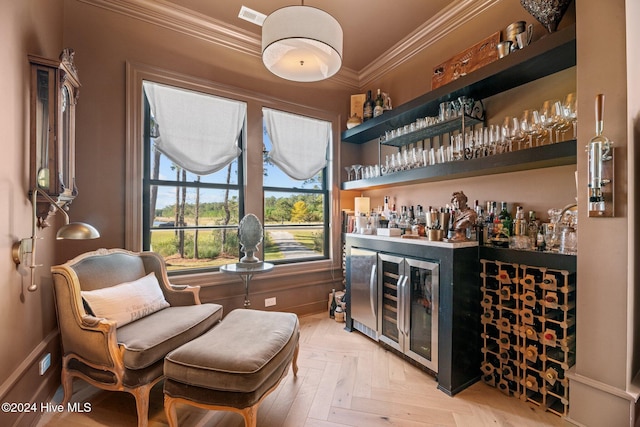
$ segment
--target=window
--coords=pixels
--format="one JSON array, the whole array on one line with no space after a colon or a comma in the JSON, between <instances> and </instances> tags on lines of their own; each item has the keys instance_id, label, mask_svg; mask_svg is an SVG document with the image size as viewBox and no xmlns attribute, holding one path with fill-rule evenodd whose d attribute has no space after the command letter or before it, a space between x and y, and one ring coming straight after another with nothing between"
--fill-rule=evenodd
<instances>
[{"instance_id":1,"label":"window","mask_svg":"<svg viewBox=\"0 0 640 427\"><path fill-rule=\"evenodd\" d=\"M243 209L241 188L242 176L242 156L237 157L225 165L209 166L221 156L214 153L209 161L203 162L208 147L217 142L204 139L201 147L194 151L194 159L187 156L192 146L198 144L205 129L198 126L199 121L211 121L211 111L207 111L206 102L217 102L217 97L176 88L171 88L167 102L171 107L184 101L198 105L196 111L185 111L189 119L181 118L179 113L173 110L165 111L163 118L157 118L148 97L161 95L153 92L154 88L145 83L145 110L143 197L143 249L155 251L164 257L169 271L181 271L209 269L238 260L239 252L237 228ZM183 129L175 129L171 126L175 120L194 121ZM242 133L232 143L232 151L236 146L241 153ZM167 137L175 139L176 153L172 152L172 145ZM201 169L220 169L206 174ZM179 105L182 110L192 108ZM161 107L155 98L157 110ZM163 132L170 134L162 139ZM199 173L187 170L196 169Z\"/></svg>"},{"instance_id":2,"label":"window","mask_svg":"<svg viewBox=\"0 0 640 427\"><path fill-rule=\"evenodd\" d=\"M327 166L311 178L306 180L297 180L288 176L270 160L268 154L272 149L272 143L265 128L263 132L264 154L264 182L263 186L264 202L264 227L265 231L264 248L264 260L275 263L289 262L327 258L329 249L328 216L329 196L326 177Z\"/></svg>"},{"instance_id":3,"label":"window","mask_svg":"<svg viewBox=\"0 0 640 427\"><path fill-rule=\"evenodd\" d=\"M197 274L217 271L220 265L237 262L242 256L237 238L238 224L245 214L254 213L264 225L265 233L258 256L270 262L286 264L283 268L292 272L327 271L339 268L340 250L340 227L330 227L332 217L339 222L337 207L339 195L336 184L337 174L331 164L340 116L326 111L265 97L258 93L230 87L144 65L127 63L127 125L126 180L133 184L125 187L125 248L135 251L150 250L163 254L173 282L206 285L229 280L222 275ZM265 157L265 153L274 154L273 142L264 134L266 109L321 123L327 129L329 145L322 148L321 165L301 147L295 151L313 159L314 168L309 176L291 178L277 165L294 150L285 150L273 158ZM196 108L185 118L178 120L170 113L167 119L158 110L154 96L147 96L149 83L173 92L179 97L199 96L208 99L221 100L242 106L231 119L209 114L199 122L215 128L192 133L194 125L182 126L191 132L188 137L174 138L173 144L166 145L171 123L182 123L200 115L201 108ZM192 143L191 139L218 138L223 126L237 121L238 125L233 134L232 144L223 156L211 156L208 149L219 144ZM219 163L216 170L208 170L211 163ZM305 160L292 162L295 170ZM288 238L296 250L285 247ZM305 130L295 135L309 135ZM228 159L220 163L218 157ZM313 260L312 266L304 265Z\"/></svg>"}]
</instances>

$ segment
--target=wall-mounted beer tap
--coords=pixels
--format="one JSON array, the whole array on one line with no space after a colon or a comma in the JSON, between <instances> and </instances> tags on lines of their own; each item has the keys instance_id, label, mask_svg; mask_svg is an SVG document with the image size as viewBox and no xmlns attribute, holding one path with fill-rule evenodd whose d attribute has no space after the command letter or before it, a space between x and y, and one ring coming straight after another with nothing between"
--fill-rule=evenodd
<instances>
[{"instance_id":1,"label":"wall-mounted beer tap","mask_svg":"<svg viewBox=\"0 0 640 427\"><path fill-rule=\"evenodd\" d=\"M614 217L614 205L613 201L614 191L614 187L612 183L614 167L612 141L602 135L603 130L604 94L597 94L595 103L596 134L586 147L588 155L588 185L589 189L588 198L588 217Z\"/></svg>"}]
</instances>

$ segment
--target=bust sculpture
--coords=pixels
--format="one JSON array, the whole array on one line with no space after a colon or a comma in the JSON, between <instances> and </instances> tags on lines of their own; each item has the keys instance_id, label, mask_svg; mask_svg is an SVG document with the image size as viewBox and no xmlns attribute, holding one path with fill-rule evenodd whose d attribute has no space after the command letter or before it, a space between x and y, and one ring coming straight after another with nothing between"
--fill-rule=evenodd
<instances>
[{"instance_id":1,"label":"bust sculpture","mask_svg":"<svg viewBox=\"0 0 640 427\"><path fill-rule=\"evenodd\" d=\"M461 191L452 193L451 202L454 208L452 222L452 232L451 237L447 240L455 242L467 241L467 229L471 227L476 223L477 215L475 211L467 205L468 199L466 195Z\"/></svg>"}]
</instances>

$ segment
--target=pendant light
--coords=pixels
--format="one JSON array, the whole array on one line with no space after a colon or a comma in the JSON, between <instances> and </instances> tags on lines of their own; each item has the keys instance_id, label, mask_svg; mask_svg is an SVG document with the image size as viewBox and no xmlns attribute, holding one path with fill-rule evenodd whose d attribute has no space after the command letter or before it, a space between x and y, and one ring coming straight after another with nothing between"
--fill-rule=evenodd
<instances>
[{"instance_id":1,"label":"pendant light","mask_svg":"<svg viewBox=\"0 0 640 427\"><path fill-rule=\"evenodd\" d=\"M312 82L327 79L338 72L342 63L343 31L338 21L325 11L312 7L304 6L304 1L301 6L289 6L276 10L265 19L262 28L262 56L263 62L267 69L277 76L288 80L300 82Z\"/></svg>"}]
</instances>

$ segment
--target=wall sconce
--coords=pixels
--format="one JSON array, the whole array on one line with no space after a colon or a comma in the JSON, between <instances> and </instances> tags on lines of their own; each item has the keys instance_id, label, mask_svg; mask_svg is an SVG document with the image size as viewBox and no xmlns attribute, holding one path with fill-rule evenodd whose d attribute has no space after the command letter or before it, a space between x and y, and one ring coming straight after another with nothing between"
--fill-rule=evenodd
<instances>
[{"instance_id":1,"label":"wall sconce","mask_svg":"<svg viewBox=\"0 0 640 427\"><path fill-rule=\"evenodd\" d=\"M58 230L56 236L57 239L94 239L100 237L99 232L92 226L88 224L78 222L70 223L68 213L52 198L42 190L35 188L32 193L32 234L30 238L25 238L15 243L12 248L12 255L16 266L20 265L23 261L25 254L31 253L31 262L29 266L31 273L31 284L27 289L32 292L38 289L35 280L34 270L41 265L36 264L36 249L38 237L37 236L37 231L39 220L37 207L38 197L38 193L50 203L50 210L54 211L57 210L63 213L65 220L65 225Z\"/></svg>"}]
</instances>

